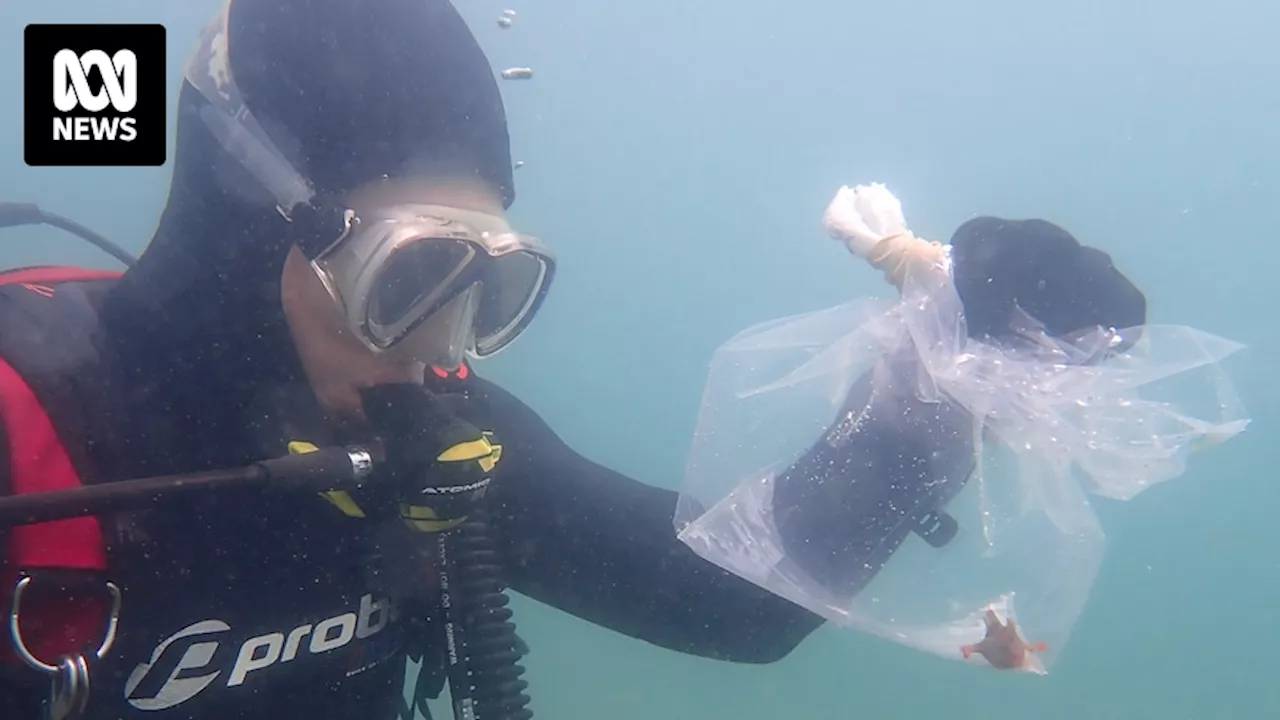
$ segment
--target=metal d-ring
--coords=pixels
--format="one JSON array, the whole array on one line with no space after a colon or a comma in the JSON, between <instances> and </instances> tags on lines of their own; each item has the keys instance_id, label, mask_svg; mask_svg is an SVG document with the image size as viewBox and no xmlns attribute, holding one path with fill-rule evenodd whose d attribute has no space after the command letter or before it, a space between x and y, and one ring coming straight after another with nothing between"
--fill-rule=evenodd
<instances>
[{"instance_id":1,"label":"metal d-ring","mask_svg":"<svg viewBox=\"0 0 1280 720\"><path fill-rule=\"evenodd\" d=\"M90 694L90 677L88 663L83 655L63 657L51 679L50 695L46 703L44 716L45 720L75 720L84 714Z\"/></svg>"},{"instance_id":2,"label":"metal d-ring","mask_svg":"<svg viewBox=\"0 0 1280 720\"><path fill-rule=\"evenodd\" d=\"M34 656L26 645L22 636L20 626L21 603L24 592L32 580L31 576L25 575L17 581L14 589L9 621L12 643L17 653L25 663L34 669L50 674L66 673L67 658L62 658L57 666L46 663ZM108 580L105 584L112 603L105 634L97 650L93 654L93 660L101 660L111 648L115 640L119 618L122 596L120 588ZM77 656L79 663L85 663L83 656ZM83 677L87 684L87 666Z\"/></svg>"}]
</instances>

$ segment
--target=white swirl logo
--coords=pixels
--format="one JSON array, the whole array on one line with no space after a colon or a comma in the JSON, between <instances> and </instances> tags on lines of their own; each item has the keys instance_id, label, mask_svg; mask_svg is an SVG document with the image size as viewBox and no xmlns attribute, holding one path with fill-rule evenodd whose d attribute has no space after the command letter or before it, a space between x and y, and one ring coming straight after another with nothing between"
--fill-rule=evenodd
<instances>
[{"instance_id":1,"label":"white swirl logo","mask_svg":"<svg viewBox=\"0 0 1280 720\"><path fill-rule=\"evenodd\" d=\"M90 50L81 55L69 49L63 49L54 55L54 105L60 112L69 113L79 107L88 112L99 112L107 108L109 103L117 113L130 113L137 105L137 58L132 50L120 50L110 57L102 50ZM88 79L88 73L90 68L97 68L103 80L103 88L96 93L91 90Z\"/></svg>"}]
</instances>

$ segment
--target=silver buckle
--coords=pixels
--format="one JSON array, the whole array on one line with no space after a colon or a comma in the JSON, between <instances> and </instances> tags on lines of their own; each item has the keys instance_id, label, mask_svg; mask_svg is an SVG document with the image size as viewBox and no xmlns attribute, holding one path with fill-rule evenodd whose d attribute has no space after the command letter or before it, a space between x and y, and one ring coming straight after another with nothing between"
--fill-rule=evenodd
<instances>
[{"instance_id":1,"label":"silver buckle","mask_svg":"<svg viewBox=\"0 0 1280 720\"><path fill-rule=\"evenodd\" d=\"M106 630L100 645L92 654L91 658L86 658L84 653L60 657L57 665L49 664L36 657L27 646L23 638L20 625L22 598L33 578L29 575L23 575L14 586L9 622L12 644L18 656L31 668L49 675L51 679L50 696L45 705L45 720L73 720L84 713L90 690L89 660L99 661L110 651L116 637L122 598L121 590L112 581L104 583L111 598L111 606Z\"/></svg>"}]
</instances>

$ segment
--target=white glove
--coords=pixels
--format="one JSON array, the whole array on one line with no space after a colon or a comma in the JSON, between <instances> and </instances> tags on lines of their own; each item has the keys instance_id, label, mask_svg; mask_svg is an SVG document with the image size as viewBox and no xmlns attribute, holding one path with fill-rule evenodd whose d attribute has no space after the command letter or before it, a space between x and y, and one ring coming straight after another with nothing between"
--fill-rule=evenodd
<instances>
[{"instance_id":1,"label":"white glove","mask_svg":"<svg viewBox=\"0 0 1280 720\"><path fill-rule=\"evenodd\" d=\"M869 185L859 185L853 188L842 185L829 205L823 219L824 230L835 239L842 241L853 254L866 259L878 243L887 237L911 233L906 225L900 201L880 182Z\"/></svg>"}]
</instances>

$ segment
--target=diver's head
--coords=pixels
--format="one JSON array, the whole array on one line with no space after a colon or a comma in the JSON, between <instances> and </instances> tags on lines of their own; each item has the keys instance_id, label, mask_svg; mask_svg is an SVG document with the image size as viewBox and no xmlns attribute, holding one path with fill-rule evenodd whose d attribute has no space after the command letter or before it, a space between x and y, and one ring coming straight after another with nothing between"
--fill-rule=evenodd
<instances>
[{"instance_id":1,"label":"diver's head","mask_svg":"<svg viewBox=\"0 0 1280 720\"><path fill-rule=\"evenodd\" d=\"M111 311L133 347L125 362L174 375L170 385L189 385L192 375L242 387L245 394L262 394L264 383L282 384L306 376L328 400L333 387L403 378L429 363L455 367L465 355L488 356L508 344L534 315L551 275L551 258L535 240L512 230L504 214L515 198L505 113L492 68L449 0L230 0L201 36L186 70L179 105L173 184L159 231ZM156 342L182 347L181 355L152 359Z\"/></svg>"},{"instance_id":2,"label":"diver's head","mask_svg":"<svg viewBox=\"0 0 1280 720\"><path fill-rule=\"evenodd\" d=\"M951 240L956 288L964 307L969 337L1010 342L1025 332L1027 318L1038 324L1049 337L1061 340L1101 335L1095 331L1119 331L1110 352L1121 351L1136 342L1146 319L1146 300L1143 292L1115 267L1108 253L1081 244L1062 227L1040 219L1016 220L979 216L960 225Z\"/></svg>"},{"instance_id":3,"label":"diver's head","mask_svg":"<svg viewBox=\"0 0 1280 720\"><path fill-rule=\"evenodd\" d=\"M457 10L446 0L230 0L199 37L179 93L173 179L156 236L104 305L105 344L111 363L132 379L121 387L148 388L148 399L133 391L131 402L163 400L199 426L243 424L243 407L272 406L271 398L309 379L325 402L340 394L331 388L408 377L425 363L456 364L462 355L490 355L519 332L542 296L523 269L543 259L535 242L510 228L504 213L515 197L507 121L494 70ZM516 255L529 256L531 263L512 265ZM259 420L272 424L270 409Z\"/></svg>"}]
</instances>

